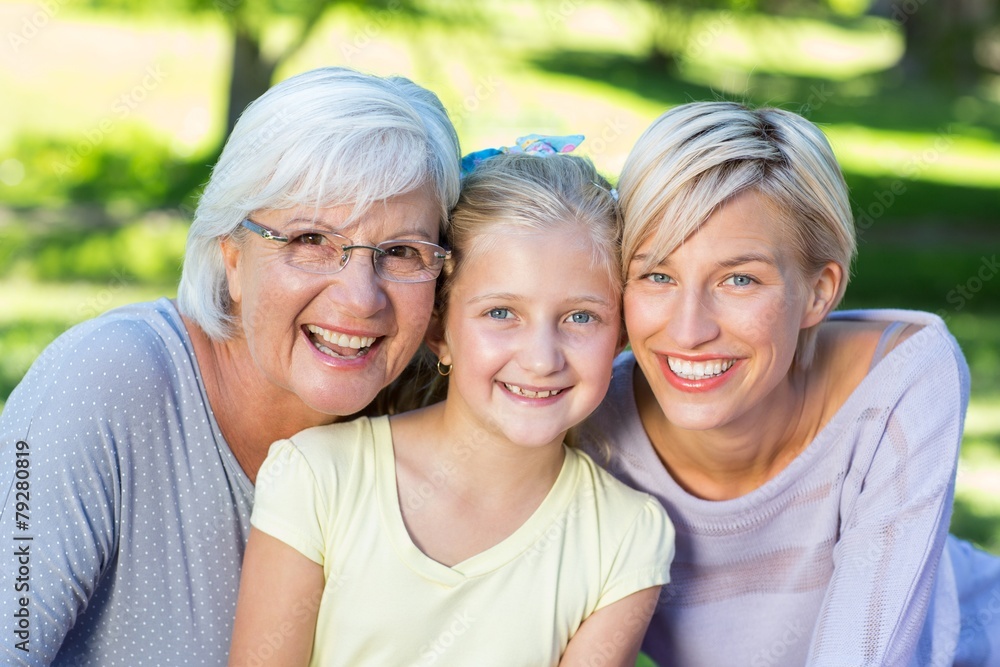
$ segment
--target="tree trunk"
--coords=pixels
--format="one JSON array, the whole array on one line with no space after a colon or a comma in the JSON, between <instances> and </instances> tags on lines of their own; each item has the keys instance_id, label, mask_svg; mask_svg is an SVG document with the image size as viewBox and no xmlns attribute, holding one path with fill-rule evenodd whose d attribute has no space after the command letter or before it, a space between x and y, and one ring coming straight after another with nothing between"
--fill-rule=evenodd
<instances>
[{"instance_id":1,"label":"tree trunk","mask_svg":"<svg viewBox=\"0 0 1000 667\"><path fill-rule=\"evenodd\" d=\"M226 139L228 137L243 110L270 87L277 63L262 56L259 39L238 23L234 28L234 37L230 85L228 101Z\"/></svg>"},{"instance_id":2,"label":"tree trunk","mask_svg":"<svg viewBox=\"0 0 1000 667\"><path fill-rule=\"evenodd\" d=\"M897 0L893 2L880 2L876 6L903 30L905 51L899 66L905 80L912 82L926 80L958 92L973 87L977 82L981 72L975 58L975 43L980 29L988 24L992 18L988 3L977 0L963 0L937 4L932 0Z\"/></svg>"}]
</instances>

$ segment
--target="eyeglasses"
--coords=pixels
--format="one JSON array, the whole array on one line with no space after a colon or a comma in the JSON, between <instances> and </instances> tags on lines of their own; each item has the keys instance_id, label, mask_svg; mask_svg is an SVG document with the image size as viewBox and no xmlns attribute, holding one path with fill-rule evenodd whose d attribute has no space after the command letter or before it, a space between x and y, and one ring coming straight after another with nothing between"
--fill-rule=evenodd
<instances>
[{"instance_id":1,"label":"eyeglasses","mask_svg":"<svg viewBox=\"0 0 1000 667\"><path fill-rule=\"evenodd\" d=\"M355 244L348 238L335 233L310 230L300 231L291 236L286 236L246 219L240 225L265 239L284 244L287 264L297 269L314 274L334 274L339 272L348 264L353 250L360 249L372 250L372 261L375 274L384 280L401 283L416 283L434 280L439 276L445 262L450 256L450 251L430 242L415 240L389 240L373 245Z\"/></svg>"}]
</instances>

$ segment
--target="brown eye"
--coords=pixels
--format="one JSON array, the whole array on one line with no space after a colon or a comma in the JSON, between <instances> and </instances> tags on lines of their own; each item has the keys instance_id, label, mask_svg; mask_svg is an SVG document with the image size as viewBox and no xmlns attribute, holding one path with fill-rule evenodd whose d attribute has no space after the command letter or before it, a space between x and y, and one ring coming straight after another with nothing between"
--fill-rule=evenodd
<instances>
[{"instance_id":1,"label":"brown eye","mask_svg":"<svg viewBox=\"0 0 1000 667\"><path fill-rule=\"evenodd\" d=\"M385 255L397 259L401 259L410 260L420 258L421 254L419 250L412 246L404 245L392 245L392 246L381 248Z\"/></svg>"},{"instance_id":2,"label":"brown eye","mask_svg":"<svg viewBox=\"0 0 1000 667\"><path fill-rule=\"evenodd\" d=\"M313 245L320 246L329 245L329 241L323 234L317 233L304 233L292 239L292 241L298 243L306 245Z\"/></svg>"}]
</instances>

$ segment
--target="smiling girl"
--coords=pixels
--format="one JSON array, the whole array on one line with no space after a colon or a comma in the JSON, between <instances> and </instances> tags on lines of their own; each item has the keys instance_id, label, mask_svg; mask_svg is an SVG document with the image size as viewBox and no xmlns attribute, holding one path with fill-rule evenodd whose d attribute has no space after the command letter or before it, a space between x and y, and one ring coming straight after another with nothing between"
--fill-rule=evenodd
<instances>
[{"instance_id":1,"label":"smiling girl","mask_svg":"<svg viewBox=\"0 0 1000 667\"><path fill-rule=\"evenodd\" d=\"M452 248L428 342L448 383L446 400L422 410L309 430L274 445L258 479L252 531L243 572L230 665L578 665L600 656L602 665L633 665L673 554L673 528L655 499L625 487L564 441L568 431L596 408L608 389L614 356L622 341L615 202L606 183L587 160L567 155L540 157L510 154L487 159L468 177L452 220Z\"/></svg>"}]
</instances>

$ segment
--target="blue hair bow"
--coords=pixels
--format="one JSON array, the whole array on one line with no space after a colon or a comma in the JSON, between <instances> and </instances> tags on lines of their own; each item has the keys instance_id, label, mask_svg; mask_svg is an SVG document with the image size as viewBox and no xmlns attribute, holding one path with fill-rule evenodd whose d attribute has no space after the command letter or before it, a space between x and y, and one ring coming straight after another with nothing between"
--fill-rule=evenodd
<instances>
[{"instance_id":1,"label":"blue hair bow","mask_svg":"<svg viewBox=\"0 0 1000 667\"><path fill-rule=\"evenodd\" d=\"M465 155L461 161L461 174L463 178L473 171L483 161L500 154L507 153L526 153L542 156L559 153L568 153L575 149L584 139L584 135L574 135L558 136L531 134L517 138L514 146L484 149Z\"/></svg>"}]
</instances>

